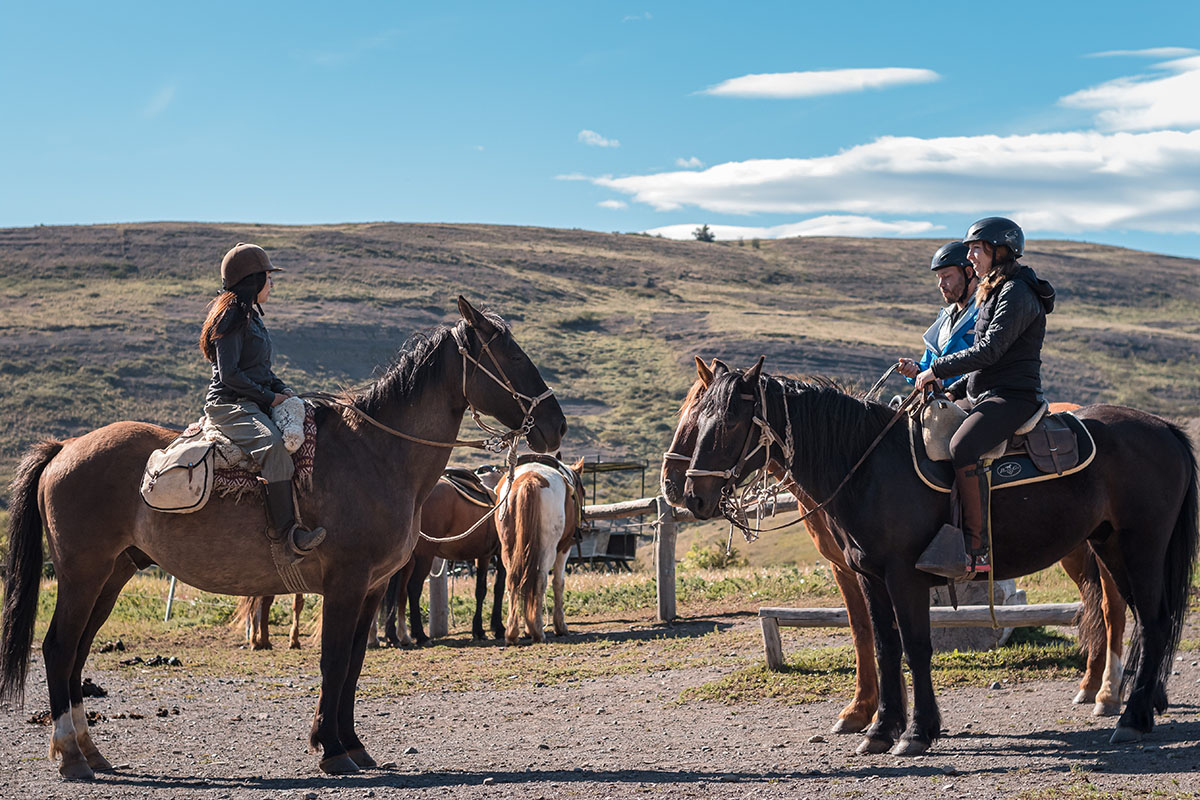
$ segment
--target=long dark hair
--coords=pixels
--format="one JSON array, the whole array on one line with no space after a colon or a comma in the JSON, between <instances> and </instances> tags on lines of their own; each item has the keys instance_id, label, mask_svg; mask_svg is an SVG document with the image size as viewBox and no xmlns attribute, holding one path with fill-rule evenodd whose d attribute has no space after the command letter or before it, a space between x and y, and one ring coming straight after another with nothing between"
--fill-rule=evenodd
<instances>
[{"instance_id":1,"label":"long dark hair","mask_svg":"<svg viewBox=\"0 0 1200 800\"><path fill-rule=\"evenodd\" d=\"M993 291L1019 270L1022 266L1013 255L1011 249L1005 245L996 246L986 242L981 242L982 246L986 248L992 256L993 260L991 271L980 279L976 294L976 305L980 306L989 295Z\"/></svg>"},{"instance_id":2,"label":"long dark hair","mask_svg":"<svg viewBox=\"0 0 1200 800\"><path fill-rule=\"evenodd\" d=\"M246 326L257 300L258 295L266 284L267 272L259 272L247 276L232 287L216 296L208 305L208 312L199 337L199 346L205 358L211 362L216 362L215 340L222 337L241 330Z\"/></svg>"}]
</instances>

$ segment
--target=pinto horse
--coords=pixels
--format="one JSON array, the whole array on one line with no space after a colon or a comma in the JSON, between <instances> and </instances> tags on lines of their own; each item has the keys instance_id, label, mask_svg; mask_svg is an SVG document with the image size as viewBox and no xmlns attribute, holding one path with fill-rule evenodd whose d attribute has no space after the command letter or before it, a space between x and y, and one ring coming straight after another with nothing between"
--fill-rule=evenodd
<instances>
[{"instance_id":1,"label":"pinto horse","mask_svg":"<svg viewBox=\"0 0 1200 800\"><path fill-rule=\"evenodd\" d=\"M559 404L500 316L480 312L459 296L460 321L410 341L390 367L367 388L341 396L317 413L318 447L310 491L300 493L298 510L305 523L327 528L327 541L291 569L308 590L322 594L321 692L308 741L323 752L319 768L334 775L376 766L354 730L354 702L369 629L388 578L407 561L417 540L418 511L445 468L467 408L489 414L511 429L504 442L523 435L531 448L542 453L558 448L567 426ZM0 700L11 701L23 695L36 613L41 571L43 523L58 582L57 602L43 648L53 727L50 754L62 756L61 775L84 780L112 767L90 739L82 699L81 672L96 632L109 615L121 589L137 569L155 562L187 583L208 591L238 595L273 595L290 591L271 554L264 505L217 496L193 514L164 514L148 508L135 489L149 454L176 437L177 432L141 422L119 422L71 440L34 444L19 466L10 509L10 544L0 645Z\"/></svg>"},{"instance_id":2,"label":"pinto horse","mask_svg":"<svg viewBox=\"0 0 1200 800\"><path fill-rule=\"evenodd\" d=\"M248 629L248 638L252 650L272 650L269 633L269 613L275 598L271 596L241 597L229 624L236 628ZM298 593L293 596L293 617L289 632L289 649L300 649L300 619L305 603L304 594Z\"/></svg>"},{"instance_id":3,"label":"pinto horse","mask_svg":"<svg viewBox=\"0 0 1200 800\"><path fill-rule=\"evenodd\" d=\"M533 642L544 642L543 609L547 580L552 571L554 598L553 622L556 635L564 636L568 633L563 606L566 562L578 524L583 503L581 475L584 462L582 458L569 468L558 461L558 468L539 462L520 464L513 473L510 491L509 476L505 475L495 491L502 500L493 514L500 540L502 561L507 572L509 607L505 639L510 644L516 644L520 638L522 617L527 633Z\"/></svg>"},{"instance_id":4,"label":"pinto horse","mask_svg":"<svg viewBox=\"0 0 1200 800\"><path fill-rule=\"evenodd\" d=\"M1086 543L1062 559L1061 564L1080 590L1084 605L1079 628L1081 645L1087 654L1087 666L1073 703L1093 703L1096 716L1118 714L1126 606L1108 572L1099 566ZM805 523L819 553L829 562L847 611L855 653L856 671L855 693L830 731L834 733L859 733L870 723L878 703L878 685L872 627L866 601L857 576L846 560L823 511L816 511ZM674 507L683 507L683 489L697 437L697 408L712 379L716 360L709 366L696 356L697 378L679 409L679 421L661 468L661 488L664 496ZM801 514L818 505L802 491L774 459L768 468L798 498ZM1072 403L1051 404L1052 413L1081 408Z\"/></svg>"},{"instance_id":5,"label":"pinto horse","mask_svg":"<svg viewBox=\"0 0 1200 800\"><path fill-rule=\"evenodd\" d=\"M462 497L448 480L441 479L421 507L420 523L422 535L414 549L412 558L389 582L380 611L386 640L395 645L427 642L429 638L424 631L421 615L420 600L425 580L429 576L435 559L476 562L475 612L472 623L472 633L475 640L485 640L482 616L483 604L487 594L487 579L490 562L501 551L491 507L478 505ZM503 638L502 605L505 581L504 565L500 563L495 580L491 628L496 639ZM406 601L408 606L410 637L403 620ZM468 530L472 531L460 540L455 538ZM485 516L486 521L471 530ZM451 541L436 541L440 539L455 539Z\"/></svg>"},{"instance_id":6,"label":"pinto horse","mask_svg":"<svg viewBox=\"0 0 1200 800\"><path fill-rule=\"evenodd\" d=\"M788 464L790 475L809 498L820 502L849 564L860 573L875 633L881 696L878 713L857 751L911 756L925 752L940 734L941 720L931 680L929 589L938 579L915 568L915 563L936 530L949 515L949 498L924 486L912 469L905 430L888 426L895 414L884 405L859 400L828 384L791 381L762 374L762 360L742 374L719 364L697 411L697 440L684 489L684 503L699 520L715 517L730 486L773 459L785 460L780 447L789 426L796 445ZM1182 430L1159 418L1124 406L1092 405L1076 411L1096 442L1096 457L1085 471L1026 486L1018 493L997 492L992 501L994 572L998 580L1043 570L1087 541L1133 610L1135 626L1125 681L1133 686L1111 741L1115 744L1140 740L1154 726L1154 713L1167 709L1166 683L1183 624L1197 549L1197 466L1191 444ZM906 695L901 668L902 652L913 675L913 719L907 726ZM778 438L751 456L748 442L765 428Z\"/></svg>"}]
</instances>

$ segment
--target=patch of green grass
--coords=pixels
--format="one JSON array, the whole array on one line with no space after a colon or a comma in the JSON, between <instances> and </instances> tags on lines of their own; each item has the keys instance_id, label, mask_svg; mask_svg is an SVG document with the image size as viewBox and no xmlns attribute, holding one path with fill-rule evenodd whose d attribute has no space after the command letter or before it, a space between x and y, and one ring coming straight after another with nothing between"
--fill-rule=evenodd
<instances>
[{"instance_id":1,"label":"patch of green grass","mask_svg":"<svg viewBox=\"0 0 1200 800\"><path fill-rule=\"evenodd\" d=\"M1069 781L1052 786L1026 789L1013 796L1013 800L1132 800L1136 798L1161 798L1165 800L1181 800L1185 798L1195 798L1199 795L1194 792L1181 792L1175 789L1155 788L1140 788L1108 790L1095 785L1084 775L1078 774Z\"/></svg>"}]
</instances>

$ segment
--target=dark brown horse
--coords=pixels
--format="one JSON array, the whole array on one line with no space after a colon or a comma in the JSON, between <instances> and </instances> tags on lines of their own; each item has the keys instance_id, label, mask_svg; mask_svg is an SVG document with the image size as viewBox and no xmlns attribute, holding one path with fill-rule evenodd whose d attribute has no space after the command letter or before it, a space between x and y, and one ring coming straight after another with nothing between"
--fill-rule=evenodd
<instances>
[{"instance_id":1,"label":"dark brown horse","mask_svg":"<svg viewBox=\"0 0 1200 800\"><path fill-rule=\"evenodd\" d=\"M764 425L782 442L790 426L796 444L788 470L809 498L829 504L824 508L848 562L861 574L875 633L881 700L859 753L922 754L940 734L941 722L930 674L929 588L937 579L914 568L918 557L949 513L947 497L924 486L912 470L905 432L900 426L884 431L894 412L885 406L855 399L834 386L772 378L761 373L762 361L743 374L719 366L699 408L697 441L684 492L685 505L701 520L717 515L729 484L749 475L773 456L786 461L775 444L747 459L748 444ZM1127 679L1133 687L1111 742L1136 741L1153 728L1155 712L1167 708L1165 685L1181 632L1196 555L1198 524L1195 456L1185 434L1164 420L1132 409L1098 404L1077 411L1096 442L1096 457L1088 469L1054 480L1028 485L1019 492L997 493L992 504L994 566L997 580L1042 570L1088 541L1134 612L1135 628ZM901 669L902 652L913 674L914 714L906 729L906 696ZM881 435L879 444L853 473L852 466ZM849 474L844 490L835 495L835 487Z\"/></svg>"},{"instance_id":2,"label":"dark brown horse","mask_svg":"<svg viewBox=\"0 0 1200 800\"><path fill-rule=\"evenodd\" d=\"M500 317L478 312L460 296L461 321L410 343L373 386L344 398L355 410L338 407L317 412L318 446L310 491L301 493L298 508L306 524L325 526L329 538L297 567L305 588L323 595L320 695L309 743L322 749L321 770L346 774L375 764L354 730L354 701L368 633L387 580L409 558L417 538L416 518L421 505L441 476L468 406L493 416L541 453L558 447L567 426L559 405ZM0 654L0 699L11 700L23 695L41 574L43 523L58 582L57 603L43 646L53 725L51 753L62 756L61 775L70 778L92 778L94 770L112 768L90 740L82 701L81 672L94 636L135 570L155 562L188 584L210 591L238 595L282 594L289 590L271 555L264 509L260 503L215 497L200 511L187 515L161 514L144 505L136 488L149 453L173 440L176 432L146 423L120 422L71 440L38 443L25 455L14 484Z\"/></svg>"},{"instance_id":3,"label":"dark brown horse","mask_svg":"<svg viewBox=\"0 0 1200 800\"><path fill-rule=\"evenodd\" d=\"M1062 566L1079 587L1084 603L1080 629L1081 644L1087 654L1087 667L1074 703L1093 703L1096 716L1118 714L1126 606L1108 572L1099 566L1086 543L1061 560ZM864 730L874 716L879 698L872 625L858 575L851 569L823 511L817 511L804 523L819 553L829 561L847 611L855 653L856 679L854 698L841 712L831 731L835 733L856 733ZM665 498L675 507L682 507L685 474L696 444L698 404L713 378L712 367L696 357L697 378L680 408L678 424L661 468L661 487ZM798 499L801 513L816 506L773 459L768 467ZM1078 404L1051 404L1051 412L1078 409Z\"/></svg>"},{"instance_id":4,"label":"dark brown horse","mask_svg":"<svg viewBox=\"0 0 1200 800\"><path fill-rule=\"evenodd\" d=\"M425 580L429 576L435 559L476 562L475 612L472 625L473 639L486 639L482 619L482 607L487 594L487 579L490 561L500 553L500 543L492 516L492 505L482 506L463 497L447 479L438 482L421 508L420 523L422 534L414 549L412 558L389 582L380 611L386 640L395 646L429 641L424 631L421 617L420 600ZM497 639L503 637L502 608L505 580L504 564L498 563L490 628ZM407 600L412 639L404 625L403 616ZM461 539L456 539L474 526L474 530ZM476 525L483 517L488 517L482 524ZM437 539L453 539L453 541L432 541ZM397 614L400 618L399 632L397 628Z\"/></svg>"}]
</instances>

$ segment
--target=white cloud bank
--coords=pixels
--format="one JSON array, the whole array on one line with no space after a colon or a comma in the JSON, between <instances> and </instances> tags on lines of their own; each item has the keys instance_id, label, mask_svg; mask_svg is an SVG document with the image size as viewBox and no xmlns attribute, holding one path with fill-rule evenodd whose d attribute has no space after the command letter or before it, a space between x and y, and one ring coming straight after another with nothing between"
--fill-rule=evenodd
<instances>
[{"instance_id":1,"label":"white cloud bank","mask_svg":"<svg viewBox=\"0 0 1200 800\"><path fill-rule=\"evenodd\" d=\"M1177 58L1197 54L1196 50L1190 48L1176 47L1161 47L1136 50L1116 50L1106 51L1089 54L1088 58L1120 57L1165 58L1163 59Z\"/></svg>"},{"instance_id":2,"label":"white cloud bank","mask_svg":"<svg viewBox=\"0 0 1200 800\"><path fill-rule=\"evenodd\" d=\"M1200 54L1155 64L1156 74L1119 78L1066 96L1059 101L1063 106L1097 111L1096 122L1102 130L1152 130L1170 128L1182 129L1200 127Z\"/></svg>"},{"instance_id":3,"label":"white cloud bank","mask_svg":"<svg viewBox=\"0 0 1200 800\"><path fill-rule=\"evenodd\" d=\"M774 239L801 236L844 236L853 237L876 236L909 236L926 234L941 228L926 221L885 221L863 216L843 215L825 215L792 223L766 227L740 226L717 224L709 224L709 228L720 241L755 238ZM702 223L663 226L645 231L649 235L660 235L666 238L682 240L692 239L694 230Z\"/></svg>"},{"instance_id":4,"label":"white cloud bank","mask_svg":"<svg viewBox=\"0 0 1200 800\"><path fill-rule=\"evenodd\" d=\"M584 129L577 134L578 141L586 145L593 146L611 148L615 148L620 146L619 140L613 139L609 139L592 130Z\"/></svg>"},{"instance_id":5,"label":"white cloud bank","mask_svg":"<svg viewBox=\"0 0 1200 800\"><path fill-rule=\"evenodd\" d=\"M618 191L659 210L676 210L689 206L725 214L783 213L816 214L835 212L860 215L1005 213L1030 229L1072 233L1113 228L1168 232L1200 232L1200 130L1105 134L1098 132L938 138L886 137L825 157L753 160L721 164L702 171L675 171L641 176L593 178L595 184Z\"/></svg>"},{"instance_id":6,"label":"white cloud bank","mask_svg":"<svg viewBox=\"0 0 1200 800\"><path fill-rule=\"evenodd\" d=\"M779 73L751 74L727 80L703 90L703 94L732 97L789 99L863 91L899 85L932 82L940 79L939 74L931 70L892 67L888 68L865 68Z\"/></svg>"},{"instance_id":7,"label":"white cloud bank","mask_svg":"<svg viewBox=\"0 0 1200 800\"><path fill-rule=\"evenodd\" d=\"M617 210L628 208L628 205L625 201L608 199L608 200L600 201L597 205L602 208Z\"/></svg>"}]
</instances>

